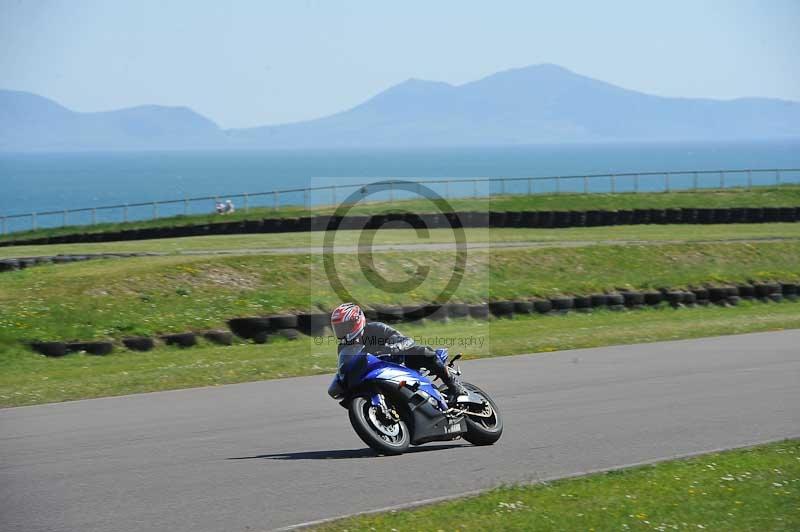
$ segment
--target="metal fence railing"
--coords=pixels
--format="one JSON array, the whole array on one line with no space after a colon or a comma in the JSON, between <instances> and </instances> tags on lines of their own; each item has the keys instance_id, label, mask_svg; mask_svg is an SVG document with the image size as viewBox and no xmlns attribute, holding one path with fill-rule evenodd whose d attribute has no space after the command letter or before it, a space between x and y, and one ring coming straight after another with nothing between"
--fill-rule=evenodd
<instances>
[{"instance_id":1,"label":"metal fence railing","mask_svg":"<svg viewBox=\"0 0 800 532\"><path fill-rule=\"evenodd\" d=\"M412 179L432 189L445 198L489 197L502 195L623 193L656 192L707 189L747 188L795 183L800 183L800 168L781 168L777 169L738 169L682 171L636 172L578 175L522 177L501 177ZM254 208L278 210L282 207L293 206L309 208L313 205L337 204L344 193L350 194L358 190L365 194L371 184L388 178L375 178L370 182L342 183L343 178L312 178L309 186L260 192L198 197L14 214L0 214L0 235L41 228L125 222L200 214L213 214L214 204L222 199L235 201L238 209L246 212ZM414 197L412 192L397 190L390 189L370 197L370 201L393 201ZM315 182L338 180L336 184L312 186Z\"/></svg>"}]
</instances>

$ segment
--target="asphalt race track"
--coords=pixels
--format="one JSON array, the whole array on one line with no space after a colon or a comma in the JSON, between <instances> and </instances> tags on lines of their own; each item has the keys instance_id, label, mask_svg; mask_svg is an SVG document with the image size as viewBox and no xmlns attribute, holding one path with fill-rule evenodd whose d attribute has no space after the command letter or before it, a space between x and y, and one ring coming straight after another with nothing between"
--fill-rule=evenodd
<instances>
[{"instance_id":1,"label":"asphalt race track","mask_svg":"<svg viewBox=\"0 0 800 532\"><path fill-rule=\"evenodd\" d=\"M192 532L262 530L490 487L501 482L530 481L800 435L800 330L612 347L473 361L463 364L465 377L494 395L505 417L505 434L497 446L480 448L459 442L424 445L401 457L375 457L365 448L349 426L345 410L325 395L329 376L281 380L0 410L0 529L7 531L105 531L163 530Z\"/></svg>"}]
</instances>

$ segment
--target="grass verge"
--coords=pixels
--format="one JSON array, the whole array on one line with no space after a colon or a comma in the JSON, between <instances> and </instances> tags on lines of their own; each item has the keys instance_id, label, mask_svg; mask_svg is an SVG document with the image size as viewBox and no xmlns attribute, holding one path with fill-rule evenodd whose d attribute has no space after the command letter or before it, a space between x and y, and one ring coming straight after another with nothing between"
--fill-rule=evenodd
<instances>
[{"instance_id":1,"label":"grass verge","mask_svg":"<svg viewBox=\"0 0 800 532\"><path fill-rule=\"evenodd\" d=\"M782 239L800 239L800 223L771 223L764 224L672 225L644 225L551 229L497 228L470 228L465 230L467 243L504 243L565 244L580 242L614 243L630 241L728 241ZM46 256L61 254L74 254L152 252L169 254L247 250L277 250L289 248L321 249L325 232L294 233L290 238L283 234L220 235L119 242L0 247L0 258ZM363 232L374 235L374 243L378 245L409 244L449 244L455 241L451 229L431 229L428 238L420 238L414 230L393 229ZM362 235L361 231L337 231L338 244L355 246Z\"/></svg>"},{"instance_id":2,"label":"grass verge","mask_svg":"<svg viewBox=\"0 0 800 532\"><path fill-rule=\"evenodd\" d=\"M165 348L147 353L137 353L121 350L104 357L76 354L57 359L45 358L17 345L0 345L0 406L7 407L164 390L215 385L334 372L336 367L335 343L330 340L302 337L295 342L280 340L264 345L240 344L229 347L203 346L189 349ZM800 328L800 303L745 303L733 308L705 307L675 310L670 308L648 309L631 312L600 311L589 314L570 314L562 316L529 316L487 322L468 319L401 327L403 331L426 343L450 344L453 351L464 351L468 358L488 357L571 349L796 328Z\"/></svg>"},{"instance_id":3,"label":"grass verge","mask_svg":"<svg viewBox=\"0 0 800 532\"><path fill-rule=\"evenodd\" d=\"M583 210L609 210L665 208L787 207L800 205L800 185L784 185L775 187L758 187L748 190L739 188L647 193L589 194L546 194L493 196L489 198L461 198L448 200L453 209L462 211ZM91 226L73 226L26 231L0 236L0 241L56 236L80 232L97 233L133 229L207 224L265 218L309 216L334 213L335 207L323 205L309 209L301 207L286 207L276 210L269 208L256 208L223 216L213 214L181 216L123 223L108 223ZM392 203L379 202L358 204L349 213L353 215L382 213L388 210L401 209L419 213L436 211L435 206L427 200L405 200Z\"/></svg>"},{"instance_id":4,"label":"grass verge","mask_svg":"<svg viewBox=\"0 0 800 532\"><path fill-rule=\"evenodd\" d=\"M298 254L292 255L177 256L147 257L44 266L0 274L0 341L70 339L85 340L225 327L225 320L237 316L267 315L283 311L329 309L340 303L323 268L320 254ZM567 294L586 294L619 288L678 287L709 282L800 279L800 241L750 243L701 243L511 249L469 252L464 278L453 295L453 300L469 302ZM406 304L432 301L454 272L453 252L425 253L377 253L371 270L390 280L421 279L419 286L399 293L377 289L365 278L357 254L336 254L337 275L358 301L380 304ZM418 272L427 266L429 274Z\"/></svg>"},{"instance_id":5,"label":"grass verge","mask_svg":"<svg viewBox=\"0 0 800 532\"><path fill-rule=\"evenodd\" d=\"M755 447L708 454L696 457L529 486L498 488L481 495L410 510L357 517L338 521L316 528L321 531L404 530L647 530L791 531L800 529L800 440L792 440Z\"/></svg>"}]
</instances>

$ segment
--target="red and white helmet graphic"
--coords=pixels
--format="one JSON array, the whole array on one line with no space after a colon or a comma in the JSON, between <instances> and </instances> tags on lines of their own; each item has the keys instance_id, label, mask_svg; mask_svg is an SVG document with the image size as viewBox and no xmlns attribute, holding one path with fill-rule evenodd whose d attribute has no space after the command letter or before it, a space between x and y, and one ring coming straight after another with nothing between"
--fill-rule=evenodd
<instances>
[{"instance_id":1,"label":"red and white helmet graphic","mask_svg":"<svg viewBox=\"0 0 800 532\"><path fill-rule=\"evenodd\" d=\"M331 323L334 333L337 338L350 342L359 337L364 330L366 323L366 319L362 310L358 305L351 303L345 303L335 308L331 315Z\"/></svg>"}]
</instances>

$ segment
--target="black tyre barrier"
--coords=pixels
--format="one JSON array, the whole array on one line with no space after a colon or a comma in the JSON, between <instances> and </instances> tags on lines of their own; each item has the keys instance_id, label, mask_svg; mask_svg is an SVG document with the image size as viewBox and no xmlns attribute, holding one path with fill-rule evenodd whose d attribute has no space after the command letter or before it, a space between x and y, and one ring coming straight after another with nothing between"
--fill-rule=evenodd
<instances>
[{"instance_id":1,"label":"black tyre barrier","mask_svg":"<svg viewBox=\"0 0 800 532\"><path fill-rule=\"evenodd\" d=\"M625 302L625 298L623 294L617 293L607 294L607 304L609 307L618 306L624 306Z\"/></svg>"},{"instance_id":2,"label":"black tyre barrier","mask_svg":"<svg viewBox=\"0 0 800 532\"><path fill-rule=\"evenodd\" d=\"M574 298L567 296L558 296L549 299L552 305L552 310L560 312L566 312L574 307Z\"/></svg>"},{"instance_id":3,"label":"black tyre barrier","mask_svg":"<svg viewBox=\"0 0 800 532\"><path fill-rule=\"evenodd\" d=\"M665 223L670 224L679 224L683 222L683 213L682 209L676 208L669 208L665 210Z\"/></svg>"},{"instance_id":4,"label":"black tyre barrier","mask_svg":"<svg viewBox=\"0 0 800 532\"><path fill-rule=\"evenodd\" d=\"M178 346L183 348L192 347L197 344L197 338L194 332L189 332L185 333L179 333L163 335L160 337L166 345L174 346Z\"/></svg>"},{"instance_id":5,"label":"black tyre barrier","mask_svg":"<svg viewBox=\"0 0 800 532\"><path fill-rule=\"evenodd\" d=\"M757 297L762 298L769 297L774 294L779 294L781 291L781 285L777 283L765 282L767 283L759 283L754 285L755 291Z\"/></svg>"},{"instance_id":6,"label":"black tyre barrier","mask_svg":"<svg viewBox=\"0 0 800 532\"><path fill-rule=\"evenodd\" d=\"M233 344L233 335L230 331L215 330L213 331L206 331L202 333L203 338L212 343L219 345L229 346Z\"/></svg>"},{"instance_id":7,"label":"black tyre barrier","mask_svg":"<svg viewBox=\"0 0 800 532\"><path fill-rule=\"evenodd\" d=\"M534 311L541 314L545 314L551 312L553 308L551 301L547 299L535 299L533 302Z\"/></svg>"},{"instance_id":8,"label":"black tyre barrier","mask_svg":"<svg viewBox=\"0 0 800 532\"><path fill-rule=\"evenodd\" d=\"M33 342L29 345L33 350L47 357L60 357L67 354L67 345L62 342Z\"/></svg>"},{"instance_id":9,"label":"black tyre barrier","mask_svg":"<svg viewBox=\"0 0 800 532\"><path fill-rule=\"evenodd\" d=\"M489 309L492 315L496 317L513 317L514 307L514 303L510 301L496 301L488 303Z\"/></svg>"},{"instance_id":10,"label":"black tyre barrier","mask_svg":"<svg viewBox=\"0 0 800 532\"><path fill-rule=\"evenodd\" d=\"M626 291L622 293L624 301L624 305L629 308L634 307L632 308L640 307L644 305L644 293L637 291Z\"/></svg>"},{"instance_id":11,"label":"black tyre barrier","mask_svg":"<svg viewBox=\"0 0 800 532\"><path fill-rule=\"evenodd\" d=\"M576 310L584 312L590 310L592 306L591 303L591 296L575 296L573 299L573 306Z\"/></svg>"},{"instance_id":12,"label":"black tyre barrier","mask_svg":"<svg viewBox=\"0 0 800 532\"><path fill-rule=\"evenodd\" d=\"M469 307L467 304L459 303L449 303L447 306L448 311L448 315L452 318L464 318L469 316Z\"/></svg>"},{"instance_id":13,"label":"black tyre barrier","mask_svg":"<svg viewBox=\"0 0 800 532\"><path fill-rule=\"evenodd\" d=\"M19 265L17 261L12 259L13 260L6 260L0 261L0 272L13 271L19 269Z\"/></svg>"},{"instance_id":14,"label":"black tyre barrier","mask_svg":"<svg viewBox=\"0 0 800 532\"><path fill-rule=\"evenodd\" d=\"M130 350L135 351L139 351L143 352L152 350L155 346L155 342L152 338L146 337L130 337L128 338L123 338L122 342L124 346Z\"/></svg>"},{"instance_id":15,"label":"black tyre barrier","mask_svg":"<svg viewBox=\"0 0 800 532\"><path fill-rule=\"evenodd\" d=\"M718 224L725 224L730 223L730 209L724 208L718 208L713 210L713 223Z\"/></svg>"},{"instance_id":16,"label":"black tyre barrier","mask_svg":"<svg viewBox=\"0 0 800 532\"><path fill-rule=\"evenodd\" d=\"M800 291L797 283L781 283L781 291L784 297L792 300L796 300Z\"/></svg>"},{"instance_id":17,"label":"black tyre barrier","mask_svg":"<svg viewBox=\"0 0 800 532\"><path fill-rule=\"evenodd\" d=\"M270 318L258 317L246 317L244 318L236 318L232 319L227 322L229 327L234 334L245 339L253 339L261 333L268 334L272 329Z\"/></svg>"},{"instance_id":18,"label":"black tyre barrier","mask_svg":"<svg viewBox=\"0 0 800 532\"><path fill-rule=\"evenodd\" d=\"M670 306L675 307L673 308L680 306L684 301L684 293L680 291L668 291L665 295L666 299Z\"/></svg>"},{"instance_id":19,"label":"black tyre barrier","mask_svg":"<svg viewBox=\"0 0 800 532\"><path fill-rule=\"evenodd\" d=\"M736 208L703 209L687 208L619 210L561 211L459 212L449 216L453 220L459 220L464 227L539 227L543 228L643 224L657 223L682 224L791 222L800 221L800 207ZM387 215L334 217L321 216L294 218L277 218L155 228L130 229L103 233L79 233L48 238L23 239L0 242L0 247L19 245L33 245L123 241L205 235L294 232L324 230L333 222L341 229L361 229L368 226L377 227L389 220L407 220L404 214L391 213ZM419 216L429 229L449 227L448 216L424 213Z\"/></svg>"},{"instance_id":20,"label":"black tyre barrier","mask_svg":"<svg viewBox=\"0 0 800 532\"><path fill-rule=\"evenodd\" d=\"M700 287L702 288L691 288L691 291L695 296L697 302L704 301L709 301L709 294L708 289Z\"/></svg>"},{"instance_id":21,"label":"black tyre barrier","mask_svg":"<svg viewBox=\"0 0 800 532\"><path fill-rule=\"evenodd\" d=\"M270 325L274 330L283 329L295 329L298 325L298 316L294 314L283 314L279 315L273 315L269 317Z\"/></svg>"},{"instance_id":22,"label":"black tyre barrier","mask_svg":"<svg viewBox=\"0 0 800 532\"><path fill-rule=\"evenodd\" d=\"M259 344L263 344L267 343L270 339L270 334L266 331L260 331L253 335L251 339L254 343Z\"/></svg>"},{"instance_id":23,"label":"black tyre barrier","mask_svg":"<svg viewBox=\"0 0 800 532\"><path fill-rule=\"evenodd\" d=\"M524 300L520 301L513 301L513 310L515 314L529 314L533 312L533 302Z\"/></svg>"},{"instance_id":24,"label":"black tyre barrier","mask_svg":"<svg viewBox=\"0 0 800 532\"><path fill-rule=\"evenodd\" d=\"M426 308L423 306L413 305L408 306L403 306L403 317L404 321L418 321L424 319L426 316Z\"/></svg>"},{"instance_id":25,"label":"black tyre barrier","mask_svg":"<svg viewBox=\"0 0 800 532\"><path fill-rule=\"evenodd\" d=\"M728 296L727 289L724 287L708 287L709 300L713 303L719 303L724 301Z\"/></svg>"},{"instance_id":26,"label":"black tyre barrier","mask_svg":"<svg viewBox=\"0 0 800 532\"><path fill-rule=\"evenodd\" d=\"M67 352L78 352L82 351L88 354L102 356L109 354L113 351L113 343L108 341L97 341L93 342L75 342L67 344Z\"/></svg>"},{"instance_id":27,"label":"black tyre barrier","mask_svg":"<svg viewBox=\"0 0 800 532\"><path fill-rule=\"evenodd\" d=\"M747 222L747 213L746 209L742 208L730 208L729 211L729 223L736 223L738 224Z\"/></svg>"},{"instance_id":28,"label":"black tyre barrier","mask_svg":"<svg viewBox=\"0 0 800 532\"><path fill-rule=\"evenodd\" d=\"M738 284L737 289L740 297L746 299L752 299L756 297L755 287L750 284Z\"/></svg>"},{"instance_id":29,"label":"black tyre barrier","mask_svg":"<svg viewBox=\"0 0 800 532\"><path fill-rule=\"evenodd\" d=\"M505 301L495 301L488 304L473 304L455 303L424 307L424 313L433 319L445 320L449 317L471 317L477 319L487 319L492 314L499 316L513 316L514 312L521 313L535 312L545 314L554 311L565 313L570 310L587 311L592 307L607 307L611 310L624 310L628 308L641 308L646 304L653 305L657 294L676 307L682 306L707 305L711 296L719 305L737 305L742 298L760 297L763 301L781 302L785 299L796 301L800 292L798 283L761 282L754 284L741 284L736 286L693 288L689 291L663 289L659 292L626 290L619 293L570 296L558 296L548 299ZM274 333L291 339L296 338L300 331L327 330L328 313L313 313L293 315L280 315L267 318L233 318L228 323L233 333L261 344L268 342ZM114 345L108 341L74 342L68 344L63 342L37 342L28 343L31 349L47 356L62 356L71 351L85 351L92 354L102 355L110 353ZM395 321L402 321L410 316L400 307L385 306L378 310L364 309L369 320L377 320L383 316ZM123 346L134 351L149 351L155 347L154 339L146 337L128 337L122 339ZM195 332L161 335L166 344L187 347L197 344ZM223 345L231 345L233 338L228 331L206 331L199 334L208 340ZM284 323L298 323L297 327L276 327L272 321L273 317Z\"/></svg>"},{"instance_id":30,"label":"black tyre barrier","mask_svg":"<svg viewBox=\"0 0 800 532\"><path fill-rule=\"evenodd\" d=\"M330 325L330 315L326 313L312 313L310 314L299 314L297 317L297 327L300 332L309 336L319 336L324 335Z\"/></svg>"},{"instance_id":31,"label":"black tyre barrier","mask_svg":"<svg viewBox=\"0 0 800 532\"><path fill-rule=\"evenodd\" d=\"M403 311L403 307L397 306L380 306L376 307L377 315L377 320L389 323L396 323L402 321L404 316Z\"/></svg>"},{"instance_id":32,"label":"black tyre barrier","mask_svg":"<svg viewBox=\"0 0 800 532\"><path fill-rule=\"evenodd\" d=\"M781 221L780 216L781 209L773 207L764 208L764 221L768 223Z\"/></svg>"},{"instance_id":33,"label":"black tyre barrier","mask_svg":"<svg viewBox=\"0 0 800 532\"><path fill-rule=\"evenodd\" d=\"M667 215L665 209L650 209L650 223L655 224L665 224L667 220Z\"/></svg>"},{"instance_id":34,"label":"black tyre barrier","mask_svg":"<svg viewBox=\"0 0 800 532\"><path fill-rule=\"evenodd\" d=\"M447 306L443 305L434 304L432 305L426 305L424 309L427 319L440 322L449 320L449 311Z\"/></svg>"},{"instance_id":35,"label":"black tyre barrier","mask_svg":"<svg viewBox=\"0 0 800 532\"><path fill-rule=\"evenodd\" d=\"M594 294L590 296L591 305L593 308L597 308L604 307L608 305L608 296L605 294Z\"/></svg>"},{"instance_id":36,"label":"black tyre barrier","mask_svg":"<svg viewBox=\"0 0 800 532\"><path fill-rule=\"evenodd\" d=\"M285 328L281 329L278 329L276 332L283 337L289 340L297 340L299 336L299 332L295 329L289 328Z\"/></svg>"},{"instance_id":37,"label":"black tyre barrier","mask_svg":"<svg viewBox=\"0 0 800 532\"><path fill-rule=\"evenodd\" d=\"M489 319L489 308L487 304L470 304L469 307L469 314L471 318L476 319Z\"/></svg>"},{"instance_id":38,"label":"black tyre barrier","mask_svg":"<svg viewBox=\"0 0 800 532\"><path fill-rule=\"evenodd\" d=\"M628 225L633 224L633 218L634 218L632 210L618 210L617 213L617 225Z\"/></svg>"},{"instance_id":39,"label":"black tyre barrier","mask_svg":"<svg viewBox=\"0 0 800 532\"><path fill-rule=\"evenodd\" d=\"M660 304L664 300L664 296L661 291L651 290L649 291L645 291L643 295L645 304L651 306L655 306Z\"/></svg>"}]
</instances>

